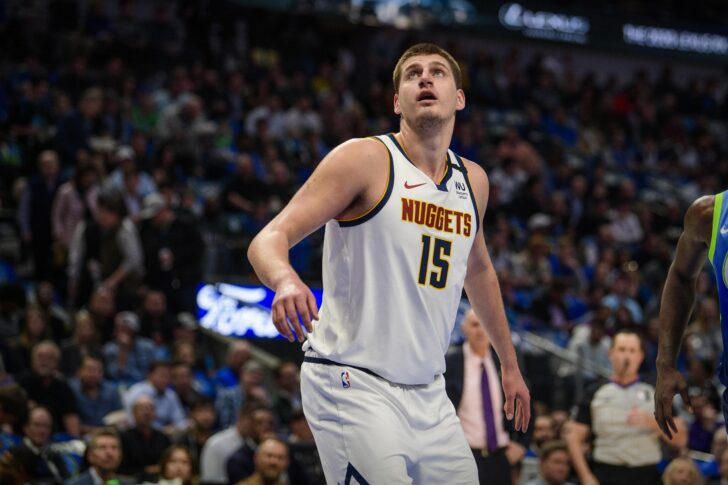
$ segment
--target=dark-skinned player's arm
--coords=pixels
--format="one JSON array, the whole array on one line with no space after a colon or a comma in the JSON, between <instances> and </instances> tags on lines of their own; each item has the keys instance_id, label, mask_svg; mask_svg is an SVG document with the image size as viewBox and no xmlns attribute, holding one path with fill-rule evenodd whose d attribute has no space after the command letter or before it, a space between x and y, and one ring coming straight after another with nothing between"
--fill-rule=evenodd
<instances>
[{"instance_id":1,"label":"dark-skinned player's arm","mask_svg":"<svg viewBox=\"0 0 728 485\"><path fill-rule=\"evenodd\" d=\"M302 281L291 265L288 258L290 248L333 218L349 215L347 209L355 208L378 175L388 174L388 157L386 147L378 140L368 138L351 140L337 147L325 157L306 182L279 214L259 232L249 246L248 257L257 275L264 284L276 292L272 306L272 320L279 332L290 341L294 340L293 329L299 341L305 339L300 320L309 332L313 331L312 321L318 319L317 304L311 291ZM386 180L382 185L382 193L386 184Z\"/></svg>"},{"instance_id":2,"label":"dark-skinned player's arm","mask_svg":"<svg viewBox=\"0 0 728 485\"><path fill-rule=\"evenodd\" d=\"M488 179L483 169L475 163L464 160L481 219L468 260L464 287L471 305L478 319L485 328L501 363L502 379L505 400L504 407L507 418L514 421L514 429L526 432L530 419L530 394L520 372L507 321L497 276L487 249L482 227L482 218L487 206L489 190Z\"/></svg>"},{"instance_id":3,"label":"dark-skinned player's arm","mask_svg":"<svg viewBox=\"0 0 728 485\"><path fill-rule=\"evenodd\" d=\"M712 231L715 196L706 196L698 199L688 208L684 220L684 229L678 241L676 252L663 289L659 319L659 337L657 361L657 379L655 395L655 418L660 428L670 440L678 430L673 415L672 402L675 394L680 393L685 404L689 406L686 380L676 368L676 362L685 330L694 306L697 280L707 260Z\"/></svg>"}]
</instances>

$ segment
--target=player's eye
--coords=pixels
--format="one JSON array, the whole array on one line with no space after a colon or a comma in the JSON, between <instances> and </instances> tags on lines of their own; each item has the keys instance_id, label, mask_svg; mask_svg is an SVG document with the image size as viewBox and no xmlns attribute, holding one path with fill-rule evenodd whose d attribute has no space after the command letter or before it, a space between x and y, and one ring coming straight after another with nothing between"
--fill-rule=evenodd
<instances>
[{"instance_id":1,"label":"player's eye","mask_svg":"<svg viewBox=\"0 0 728 485\"><path fill-rule=\"evenodd\" d=\"M406 77L408 79L413 79L417 77L418 73L419 72L415 70L411 70L407 72Z\"/></svg>"},{"instance_id":2,"label":"player's eye","mask_svg":"<svg viewBox=\"0 0 728 485\"><path fill-rule=\"evenodd\" d=\"M437 69L433 70L433 75L441 77L444 76L445 73L444 70L440 69Z\"/></svg>"}]
</instances>

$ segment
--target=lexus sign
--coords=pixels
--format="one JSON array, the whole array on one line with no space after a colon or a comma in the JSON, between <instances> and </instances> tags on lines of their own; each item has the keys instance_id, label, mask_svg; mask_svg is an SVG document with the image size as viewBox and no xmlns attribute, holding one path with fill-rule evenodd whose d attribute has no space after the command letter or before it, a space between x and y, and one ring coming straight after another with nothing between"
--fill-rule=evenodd
<instances>
[{"instance_id":1,"label":"lexus sign","mask_svg":"<svg viewBox=\"0 0 728 485\"><path fill-rule=\"evenodd\" d=\"M508 29L521 32L526 37L584 44L588 41L588 35L590 28L589 20L585 17L553 12L531 10L517 3L506 3L499 9L499 18L501 25Z\"/></svg>"}]
</instances>

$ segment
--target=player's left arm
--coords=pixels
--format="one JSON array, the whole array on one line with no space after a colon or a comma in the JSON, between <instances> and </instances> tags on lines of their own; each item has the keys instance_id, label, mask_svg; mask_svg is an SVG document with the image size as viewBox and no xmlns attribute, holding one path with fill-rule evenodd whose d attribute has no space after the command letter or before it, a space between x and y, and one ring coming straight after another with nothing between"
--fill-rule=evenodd
<instances>
[{"instance_id":1,"label":"player's left arm","mask_svg":"<svg viewBox=\"0 0 728 485\"><path fill-rule=\"evenodd\" d=\"M470 302L479 320L483 323L501 363L506 415L510 420L515 416L515 430L526 431L530 418L530 395L519 369L504 309L499 283L486 246L482 226L482 217L486 209L489 192L488 178L484 170L475 163L464 160L470 182L481 219L468 260L464 287Z\"/></svg>"}]
</instances>

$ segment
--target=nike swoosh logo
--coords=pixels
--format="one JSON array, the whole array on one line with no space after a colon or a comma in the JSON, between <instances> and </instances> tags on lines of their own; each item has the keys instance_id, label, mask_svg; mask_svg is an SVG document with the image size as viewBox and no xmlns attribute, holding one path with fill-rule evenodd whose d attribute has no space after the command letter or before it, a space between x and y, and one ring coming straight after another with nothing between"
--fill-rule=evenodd
<instances>
[{"instance_id":1,"label":"nike swoosh logo","mask_svg":"<svg viewBox=\"0 0 728 485\"><path fill-rule=\"evenodd\" d=\"M728 227L723 227L720 229L720 233L723 235L728 234Z\"/></svg>"},{"instance_id":2,"label":"nike swoosh logo","mask_svg":"<svg viewBox=\"0 0 728 485\"><path fill-rule=\"evenodd\" d=\"M426 185L426 183L422 183L411 185L410 185L406 182L405 181L404 186L406 189L410 189L418 187L424 185Z\"/></svg>"}]
</instances>

